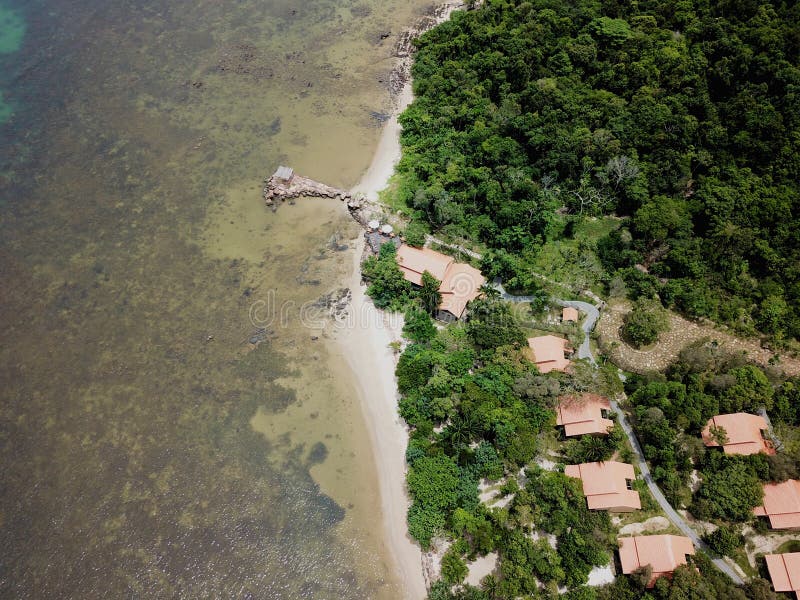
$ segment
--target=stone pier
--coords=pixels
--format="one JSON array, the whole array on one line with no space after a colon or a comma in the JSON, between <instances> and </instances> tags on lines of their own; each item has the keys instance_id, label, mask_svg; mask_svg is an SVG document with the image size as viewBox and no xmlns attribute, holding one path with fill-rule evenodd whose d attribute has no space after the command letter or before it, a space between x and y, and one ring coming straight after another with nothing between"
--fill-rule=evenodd
<instances>
[{"instance_id":1,"label":"stone pier","mask_svg":"<svg viewBox=\"0 0 800 600\"><path fill-rule=\"evenodd\" d=\"M352 200L351 192L332 187L294 173L292 169L285 167L280 167L272 176L265 181L263 196L267 206L273 206L276 202L283 201L303 196L333 198L345 201Z\"/></svg>"},{"instance_id":2,"label":"stone pier","mask_svg":"<svg viewBox=\"0 0 800 600\"><path fill-rule=\"evenodd\" d=\"M296 174L292 168L281 166L272 176L265 180L265 186L263 190L263 197L266 205L276 211L278 203L299 197L316 197L337 199L347 203L347 206L352 217L363 226L366 226L366 222L373 217L372 212L379 207L359 193L354 195L349 191L338 189Z\"/></svg>"}]
</instances>

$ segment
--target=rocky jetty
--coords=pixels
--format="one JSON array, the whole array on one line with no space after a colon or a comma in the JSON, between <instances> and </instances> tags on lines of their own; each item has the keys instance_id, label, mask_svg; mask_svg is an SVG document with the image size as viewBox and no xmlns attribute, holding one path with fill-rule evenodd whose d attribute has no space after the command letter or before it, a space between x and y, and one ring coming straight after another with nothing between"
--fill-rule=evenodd
<instances>
[{"instance_id":1,"label":"rocky jetty","mask_svg":"<svg viewBox=\"0 0 800 600\"><path fill-rule=\"evenodd\" d=\"M276 210L279 203L299 197L316 197L337 199L346 202L350 213L356 221L365 226L368 219L372 218L372 212L368 212L367 208L376 208L375 203L370 202L361 194L353 194L349 191L338 189L296 174L289 167L280 167L272 176L265 180L265 186L263 190L263 197L266 205Z\"/></svg>"},{"instance_id":2,"label":"rocky jetty","mask_svg":"<svg viewBox=\"0 0 800 600\"><path fill-rule=\"evenodd\" d=\"M280 202L303 196L312 197L334 198L344 201L353 200L350 192L332 187L305 177L295 174L288 179L279 178L276 174L265 180L265 186L263 190L263 196L267 206L273 206L276 202Z\"/></svg>"}]
</instances>

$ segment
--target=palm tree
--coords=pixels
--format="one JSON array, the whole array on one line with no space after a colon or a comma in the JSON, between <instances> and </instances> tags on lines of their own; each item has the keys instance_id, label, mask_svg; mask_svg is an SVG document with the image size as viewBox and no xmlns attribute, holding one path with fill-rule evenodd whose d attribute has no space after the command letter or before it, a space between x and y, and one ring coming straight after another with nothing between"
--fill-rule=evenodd
<instances>
[{"instance_id":1,"label":"palm tree","mask_svg":"<svg viewBox=\"0 0 800 600\"><path fill-rule=\"evenodd\" d=\"M466 415L459 413L452 419L450 423L443 432L443 437L460 458L462 453L469 445L481 432L481 426L476 416L472 412Z\"/></svg>"},{"instance_id":2,"label":"palm tree","mask_svg":"<svg viewBox=\"0 0 800 600\"><path fill-rule=\"evenodd\" d=\"M485 298L491 300L495 300L500 299L501 295L500 290L495 287L491 284L485 283L480 288L481 295Z\"/></svg>"},{"instance_id":3,"label":"palm tree","mask_svg":"<svg viewBox=\"0 0 800 600\"><path fill-rule=\"evenodd\" d=\"M599 436L590 435L584 437L581 441L581 451L584 462L603 462L607 457L608 449L604 439Z\"/></svg>"}]
</instances>

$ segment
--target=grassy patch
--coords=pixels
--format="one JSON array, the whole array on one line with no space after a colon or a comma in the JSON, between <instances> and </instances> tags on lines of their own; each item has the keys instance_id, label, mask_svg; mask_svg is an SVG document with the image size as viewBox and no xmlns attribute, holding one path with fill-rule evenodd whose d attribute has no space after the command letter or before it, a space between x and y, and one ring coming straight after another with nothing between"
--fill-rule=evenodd
<instances>
[{"instance_id":1,"label":"grassy patch","mask_svg":"<svg viewBox=\"0 0 800 600\"><path fill-rule=\"evenodd\" d=\"M402 199L399 193L400 176L395 173L391 177L386 188L379 193L379 199L381 203L388 207L394 212L400 211L406 215L410 214L411 210Z\"/></svg>"},{"instance_id":2,"label":"grassy patch","mask_svg":"<svg viewBox=\"0 0 800 600\"><path fill-rule=\"evenodd\" d=\"M751 565L747 557L747 554L744 548L738 548L730 557L744 572L749 577L758 577L759 575L758 570Z\"/></svg>"},{"instance_id":3,"label":"grassy patch","mask_svg":"<svg viewBox=\"0 0 800 600\"><path fill-rule=\"evenodd\" d=\"M548 241L539 252L534 263L535 271L575 290L590 289L598 294L604 293L604 281L606 273L596 254L596 241L621 226L619 219L608 217L603 218L587 218L575 224L569 237Z\"/></svg>"},{"instance_id":4,"label":"grassy patch","mask_svg":"<svg viewBox=\"0 0 800 600\"><path fill-rule=\"evenodd\" d=\"M800 552L800 540L790 540L778 546L774 553L778 554L783 553Z\"/></svg>"}]
</instances>

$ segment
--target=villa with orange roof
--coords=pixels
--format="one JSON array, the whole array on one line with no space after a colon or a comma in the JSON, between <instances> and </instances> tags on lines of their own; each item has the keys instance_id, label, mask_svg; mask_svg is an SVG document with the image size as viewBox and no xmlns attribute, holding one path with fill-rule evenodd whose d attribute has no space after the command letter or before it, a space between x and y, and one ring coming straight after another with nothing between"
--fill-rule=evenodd
<instances>
[{"instance_id":1,"label":"villa with orange roof","mask_svg":"<svg viewBox=\"0 0 800 600\"><path fill-rule=\"evenodd\" d=\"M641 509L641 504L639 493L632 489L632 482L635 478L635 473L632 465L613 461L605 461L566 466L564 473L568 476L581 479L589 510L606 510L614 512L630 512Z\"/></svg>"},{"instance_id":2,"label":"villa with orange roof","mask_svg":"<svg viewBox=\"0 0 800 600\"><path fill-rule=\"evenodd\" d=\"M572 352L569 341L563 338L552 335L547 335L530 338L528 340L528 344L533 354L533 360L542 374L548 373L554 370L565 372L570 364L570 360L565 355Z\"/></svg>"},{"instance_id":3,"label":"villa with orange roof","mask_svg":"<svg viewBox=\"0 0 800 600\"><path fill-rule=\"evenodd\" d=\"M769 517L771 529L800 529L800 480L788 480L781 483L774 484L770 483L763 485L764 493L763 505L754 509L754 515Z\"/></svg>"},{"instance_id":4,"label":"villa with orange roof","mask_svg":"<svg viewBox=\"0 0 800 600\"><path fill-rule=\"evenodd\" d=\"M609 430L614 424L607 416L610 409L610 404L608 399L595 394L584 394L578 397L568 396L559 398L559 402L557 407L556 426L563 426L566 437L588 434L607 435Z\"/></svg>"},{"instance_id":5,"label":"villa with orange roof","mask_svg":"<svg viewBox=\"0 0 800 600\"><path fill-rule=\"evenodd\" d=\"M577 309L573 307L564 307L562 311L562 322L565 323L569 322L573 322L577 323L579 319L579 313Z\"/></svg>"},{"instance_id":6,"label":"villa with orange roof","mask_svg":"<svg viewBox=\"0 0 800 600\"><path fill-rule=\"evenodd\" d=\"M479 270L467 264L455 262L451 257L427 248L417 248L404 244L397 249L396 259L405 279L416 286L422 286L422 274L427 271L440 282L439 291L442 297L436 317L443 321L453 321L463 317L468 302L478 297L481 293L480 288L486 281Z\"/></svg>"},{"instance_id":7,"label":"villa with orange roof","mask_svg":"<svg viewBox=\"0 0 800 600\"><path fill-rule=\"evenodd\" d=\"M718 447L722 445L725 454L747 455L760 453L775 454L775 450L771 441L766 439L763 432L768 430L768 424L763 417L746 413L734 413L714 416L710 419L702 432L702 439L707 447ZM720 444L713 434L712 428L724 430L725 443Z\"/></svg>"},{"instance_id":8,"label":"villa with orange roof","mask_svg":"<svg viewBox=\"0 0 800 600\"><path fill-rule=\"evenodd\" d=\"M765 555L765 559L772 583L775 592L794 592L797 598L800 599L800 552Z\"/></svg>"},{"instance_id":9,"label":"villa with orange roof","mask_svg":"<svg viewBox=\"0 0 800 600\"><path fill-rule=\"evenodd\" d=\"M651 535L647 536L641 536L618 538L620 562L623 574L629 574L642 567L650 565L652 569L652 577L647 587L652 588L659 577L671 575L677 567L687 564L687 555L694 555L695 550L691 540L687 537L671 535Z\"/></svg>"}]
</instances>

